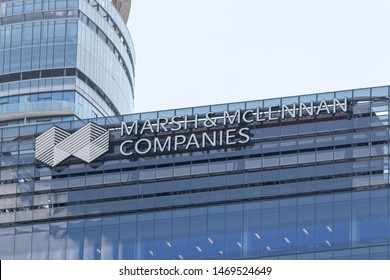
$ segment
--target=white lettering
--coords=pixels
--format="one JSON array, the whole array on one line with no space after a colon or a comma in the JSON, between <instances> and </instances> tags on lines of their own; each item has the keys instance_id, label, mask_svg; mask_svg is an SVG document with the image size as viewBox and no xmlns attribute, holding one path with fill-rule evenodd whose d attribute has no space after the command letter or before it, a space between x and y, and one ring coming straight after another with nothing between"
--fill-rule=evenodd
<instances>
[{"instance_id":1,"label":"white lettering","mask_svg":"<svg viewBox=\"0 0 390 280\"><path fill-rule=\"evenodd\" d=\"M302 117L303 115L303 110L304 110L310 115L308 116L313 116L314 112L314 104L312 100L311 103L311 104L309 108L304 104L306 103L300 103L299 106L299 116Z\"/></svg>"},{"instance_id":2,"label":"white lettering","mask_svg":"<svg viewBox=\"0 0 390 280\"><path fill-rule=\"evenodd\" d=\"M195 134L191 134L189 138L189 140L186 146L186 150L190 148L189 147L192 145L194 145L198 148L200 148L200 146L197 139L196 140L196 136Z\"/></svg>"},{"instance_id":3,"label":"white lettering","mask_svg":"<svg viewBox=\"0 0 390 280\"><path fill-rule=\"evenodd\" d=\"M244 144L248 143L250 140L249 132L250 132L249 128L242 128L239 130L239 134L243 139L240 140L239 143Z\"/></svg>"},{"instance_id":4,"label":"white lettering","mask_svg":"<svg viewBox=\"0 0 390 280\"><path fill-rule=\"evenodd\" d=\"M277 117L273 117L272 115L273 113L277 113L279 111L274 111L273 109L275 108L276 110L279 105L272 105L268 107L268 120L273 121L271 120L276 120L279 118Z\"/></svg>"},{"instance_id":5,"label":"white lettering","mask_svg":"<svg viewBox=\"0 0 390 280\"><path fill-rule=\"evenodd\" d=\"M140 132L140 134L142 134L146 131L144 130L149 130L150 133L154 133L154 130L152 125L150 119L146 119L144 123L143 124L142 128Z\"/></svg>"},{"instance_id":6,"label":"white lettering","mask_svg":"<svg viewBox=\"0 0 390 280\"><path fill-rule=\"evenodd\" d=\"M246 123L250 123L254 122L254 119L251 119L247 118L248 113L251 116L253 116L254 111L252 110L248 110L244 112L242 116L243 121Z\"/></svg>"},{"instance_id":7,"label":"white lettering","mask_svg":"<svg viewBox=\"0 0 390 280\"><path fill-rule=\"evenodd\" d=\"M233 139L234 139L235 135L230 133L238 131L235 129L229 129L227 130L226 131L226 145L233 145L236 143L233 141L230 140Z\"/></svg>"},{"instance_id":8,"label":"white lettering","mask_svg":"<svg viewBox=\"0 0 390 280\"><path fill-rule=\"evenodd\" d=\"M212 112L209 112L204 116L206 116L206 120L204 122L204 126L208 128L215 126L217 126L216 120L212 117L210 117L216 113Z\"/></svg>"},{"instance_id":9,"label":"white lettering","mask_svg":"<svg viewBox=\"0 0 390 280\"><path fill-rule=\"evenodd\" d=\"M131 152L126 151L126 146L129 144L133 144L133 140L125 140L127 141L123 141L120 146L120 150L121 154L125 156L129 156L133 154L133 152L129 151Z\"/></svg>"},{"instance_id":10,"label":"white lettering","mask_svg":"<svg viewBox=\"0 0 390 280\"><path fill-rule=\"evenodd\" d=\"M193 120L189 120L187 115L184 116L184 128L185 130L189 129L189 128L188 124L192 122L193 124L194 122L194 128L197 129L198 127L198 114L195 114Z\"/></svg>"},{"instance_id":11,"label":"white lettering","mask_svg":"<svg viewBox=\"0 0 390 280\"><path fill-rule=\"evenodd\" d=\"M169 130L166 127L166 126L168 123L168 118L158 118L157 121L157 126L156 130L158 134L160 132L160 128L164 129L162 130L166 132Z\"/></svg>"},{"instance_id":12,"label":"white lettering","mask_svg":"<svg viewBox=\"0 0 390 280\"><path fill-rule=\"evenodd\" d=\"M173 116L171 120L173 125L175 126L171 128L171 131L178 131L182 129L182 126L180 122L179 121L183 118L180 116Z\"/></svg>"},{"instance_id":13,"label":"white lettering","mask_svg":"<svg viewBox=\"0 0 390 280\"><path fill-rule=\"evenodd\" d=\"M230 125L233 125L235 122L240 123L240 116L241 110L239 109L237 109L233 115L230 115L228 111L224 111L223 114L224 120L223 124L225 125L229 122Z\"/></svg>"},{"instance_id":14,"label":"white lettering","mask_svg":"<svg viewBox=\"0 0 390 280\"><path fill-rule=\"evenodd\" d=\"M272 105L265 108L258 107L255 109L242 110L237 108L234 112L223 111L223 115L216 117L214 112L208 112L202 115L201 120L197 114L189 115L157 118L153 120L147 119L141 123L138 119L128 125L125 121L121 122L120 132L122 137L129 136L135 136L150 133L155 133L177 132L179 135L172 134L160 139L158 136L150 140L147 138L142 138L138 140L125 140L119 146L121 155L130 156L137 154L143 155L154 151L154 153L176 151L180 149L186 150L192 148L208 148L228 145L245 144L249 142L251 138L250 129L244 125L247 124L289 118L304 117L322 114L336 114L339 112L347 112L348 108L348 98L339 99L335 98L327 101L323 98L314 108L314 101L288 104L276 105ZM241 128L230 129L224 130L222 125L226 126L235 125L240 125ZM204 128L196 134L195 131L201 125ZM191 130L192 134L186 135L184 130ZM206 128L219 127L215 130L210 129L206 130Z\"/></svg>"},{"instance_id":15,"label":"white lettering","mask_svg":"<svg viewBox=\"0 0 390 280\"><path fill-rule=\"evenodd\" d=\"M145 139L141 139L135 143L135 149L136 153L141 154L141 155L149 153L152 147L152 144L150 140L143 138ZM144 141L146 145L146 149L145 147L144 150L142 150L140 148L140 146Z\"/></svg>"},{"instance_id":16,"label":"white lettering","mask_svg":"<svg viewBox=\"0 0 390 280\"><path fill-rule=\"evenodd\" d=\"M216 131L213 131L213 138L211 139L208 134L207 132L203 132L202 135L202 148L205 148L206 146L206 139L210 145L211 144L212 147L215 147L216 145L217 138L216 137Z\"/></svg>"},{"instance_id":17,"label":"white lettering","mask_svg":"<svg viewBox=\"0 0 390 280\"><path fill-rule=\"evenodd\" d=\"M256 120L257 122L261 122L265 121L265 118L262 118L259 116L264 115L264 112L260 111L260 107L257 107L256 110Z\"/></svg>"},{"instance_id":18,"label":"white lettering","mask_svg":"<svg viewBox=\"0 0 390 280\"><path fill-rule=\"evenodd\" d=\"M295 118L296 116L296 103L293 103L293 108L290 109L286 104L282 104L282 119L286 119L285 118L286 111L290 116L291 118Z\"/></svg>"},{"instance_id":19,"label":"white lettering","mask_svg":"<svg viewBox=\"0 0 390 280\"><path fill-rule=\"evenodd\" d=\"M171 136L168 136L165 140L163 145L162 146L158 137L154 138L154 152L157 152L157 147L159 148L160 152L164 152L165 150L170 151L171 149Z\"/></svg>"},{"instance_id":20,"label":"white lettering","mask_svg":"<svg viewBox=\"0 0 390 280\"><path fill-rule=\"evenodd\" d=\"M326 114L330 114L330 111L326 102L324 99L322 99L319 106L318 107L316 115L318 115L322 112L320 111L324 111L324 110L328 113Z\"/></svg>"},{"instance_id":21,"label":"white lettering","mask_svg":"<svg viewBox=\"0 0 390 280\"><path fill-rule=\"evenodd\" d=\"M186 139L186 137L182 135L175 135L174 142L174 149L175 151L178 150L178 146L179 146L185 143ZM180 139L182 140L179 140Z\"/></svg>"},{"instance_id":22,"label":"white lettering","mask_svg":"<svg viewBox=\"0 0 390 280\"><path fill-rule=\"evenodd\" d=\"M344 97L344 104L342 104L339 100L335 98L333 101L333 113L336 114L337 112L337 107L340 107L343 112L347 112L347 109L348 101L347 97Z\"/></svg>"},{"instance_id":23,"label":"white lettering","mask_svg":"<svg viewBox=\"0 0 390 280\"><path fill-rule=\"evenodd\" d=\"M127 135L130 136L134 130L134 135L137 135L138 133L138 120L135 120L130 127L128 126L127 126L126 122L123 121L121 124L121 136L122 138L125 134L125 131Z\"/></svg>"}]
</instances>

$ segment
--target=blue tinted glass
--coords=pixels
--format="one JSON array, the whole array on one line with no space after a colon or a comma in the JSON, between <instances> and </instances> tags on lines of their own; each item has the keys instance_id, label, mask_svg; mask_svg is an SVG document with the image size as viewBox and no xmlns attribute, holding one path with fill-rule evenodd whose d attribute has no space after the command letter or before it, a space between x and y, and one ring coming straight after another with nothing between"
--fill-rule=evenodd
<instances>
[{"instance_id":1,"label":"blue tinted glass","mask_svg":"<svg viewBox=\"0 0 390 280\"><path fill-rule=\"evenodd\" d=\"M369 245L369 192L360 192L352 194L352 198L353 202L352 203L352 246L357 247Z\"/></svg>"},{"instance_id":2,"label":"blue tinted glass","mask_svg":"<svg viewBox=\"0 0 390 280\"><path fill-rule=\"evenodd\" d=\"M172 259L188 259L189 244L190 238L189 239L190 233L190 227L189 210L181 210L173 212L172 229Z\"/></svg>"},{"instance_id":3,"label":"blue tinted glass","mask_svg":"<svg viewBox=\"0 0 390 280\"><path fill-rule=\"evenodd\" d=\"M321 93L323 94L319 94L317 98L319 100L317 101L326 100L333 100L334 96L334 93Z\"/></svg>"},{"instance_id":4,"label":"blue tinted glass","mask_svg":"<svg viewBox=\"0 0 390 280\"><path fill-rule=\"evenodd\" d=\"M101 255L101 259L108 259L114 260L118 259L119 255L119 217L111 217L109 218L104 218L102 221L102 226Z\"/></svg>"},{"instance_id":5,"label":"blue tinted glass","mask_svg":"<svg viewBox=\"0 0 390 280\"><path fill-rule=\"evenodd\" d=\"M262 206L261 221L261 252L262 256L276 255L279 251L278 246L278 238L274 238L278 236L279 218L279 205L278 201L271 201L269 202L264 202Z\"/></svg>"},{"instance_id":6,"label":"blue tinted glass","mask_svg":"<svg viewBox=\"0 0 390 280\"><path fill-rule=\"evenodd\" d=\"M6 260L9 259L13 259L14 257L14 248L15 232L14 228L10 227L12 228L0 228L0 245L2 249L0 251L0 259Z\"/></svg>"},{"instance_id":7,"label":"blue tinted glass","mask_svg":"<svg viewBox=\"0 0 390 280\"><path fill-rule=\"evenodd\" d=\"M317 101L317 95L304 95L299 97L300 102L304 102L303 103L314 101L314 102Z\"/></svg>"},{"instance_id":8,"label":"blue tinted glass","mask_svg":"<svg viewBox=\"0 0 390 280\"><path fill-rule=\"evenodd\" d=\"M355 98L360 98L364 97L365 98L369 98L370 96L370 89L356 89L358 90L354 90L353 94L355 100Z\"/></svg>"},{"instance_id":9,"label":"blue tinted glass","mask_svg":"<svg viewBox=\"0 0 390 280\"><path fill-rule=\"evenodd\" d=\"M314 197L309 197L307 198L298 199L297 219L297 251L302 252L311 252L314 245L315 227L315 201Z\"/></svg>"},{"instance_id":10,"label":"blue tinted glass","mask_svg":"<svg viewBox=\"0 0 390 280\"><path fill-rule=\"evenodd\" d=\"M315 237L315 244L319 250L328 250L332 249L333 243L333 210L332 212L333 196L318 196L316 199L316 214Z\"/></svg>"},{"instance_id":11,"label":"blue tinted glass","mask_svg":"<svg viewBox=\"0 0 390 280\"><path fill-rule=\"evenodd\" d=\"M254 203L249 203L244 205L244 211L243 218L244 216L243 233L243 258L254 258L260 256L261 248L261 205L258 201Z\"/></svg>"},{"instance_id":12,"label":"blue tinted glass","mask_svg":"<svg viewBox=\"0 0 390 280\"><path fill-rule=\"evenodd\" d=\"M210 207L208 211L208 222L207 245L207 249L208 259L223 259L225 254L225 227L226 223L225 218L225 206L219 206L217 207Z\"/></svg>"},{"instance_id":13,"label":"blue tinted glass","mask_svg":"<svg viewBox=\"0 0 390 280\"><path fill-rule=\"evenodd\" d=\"M387 244L388 240L388 219L385 218L388 213L389 202L388 197L388 190L379 190L371 192L370 205L370 241L371 245Z\"/></svg>"},{"instance_id":14,"label":"blue tinted glass","mask_svg":"<svg viewBox=\"0 0 390 280\"><path fill-rule=\"evenodd\" d=\"M228 105L228 110L230 111L238 109L245 109L245 103L243 102L239 102L241 103L233 103Z\"/></svg>"},{"instance_id":15,"label":"blue tinted glass","mask_svg":"<svg viewBox=\"0 0 390 280\"><path fill-rule=\"evenodd\" d=\"M67 232L67 223L65 222L61 222L59 223L52 223L50 226L49 245L49 259L65 259L66 239L65 237Z\"/></svg>"},{"instance_id":16,"label":"blue tinted glass","mask_svg":"<svg viewBox=\"0 0 390 280\"><path fill-rule=\"evenodd\" d=\"M83 259L83 255L84 229L84 221L82 220L80 221L72 221L68 222L67 242L66 243L66 259Z\"/></svg>"},{"instance_id":17,"label":"blue tinted glass","mask_svg":"<svg viewBox=\"0 0 390 280\"><path fill-rule=\"evenodd\" d=\"M137 226L136 221L136 216L134 215L130 215L132 216L121 217L120 225L119 240L120 240L119 245L119 259L135 259L136 257L136 230Z\"/></svg>"},{"instance_id":18,"label":"blue tinted glass","mask_svg":"<svg viewBox=\"0 0 390 280\"><path fill-rule=\"evenodd\" d=\"M207 208L202 208L196 209L191 209L190 226L190 238L189 255L189 259L205 259L206 257L207 249L206 251L207 245Z\"/></svg>"},{"instance_id":19,"label":"blue tinted glass","mask_svg":"<svg viewBox=\"0 0 390 280\"><path fill-rule=\"evenodd\" d=\"M101 259L101 231L102 233L101 226L101 219L93 219L89 220L86 220L85 223L84 246L84 259Z\"/></svg>"},{"instance_id":20,"label":"blue tinted glass","mask_svg":"<svg viewBox=\"0 0 390 280\"><path fill-rule=\"evenodd\" d=\"M229 221L226 225L226 230L225 249L226 253L225 258L228 259L237 259L242 258L243 241L242 232L242 220L243 210L242 205L228 205L226 208L226 220Z\"/></svg>"},{"instance_id":21,"label":"blue tinted glass","mask_svg":"<svg viewBox=\"0 0 390 280\"><path fill-rule=\"evenodd\" d=\"M279 105L281 104L281 99L277 98L275 99L268 99L264 100L264 106L266 109L270 106Z\"/></svg>"},{"instance_id":22,"label":"blue tinted glass","mask_svg":"<svg viewBox=\"0 0 390 280\"><path fill-rule=\"evenodd\" d=\"M372 97L381 97L379 96L387 97L388 95L388 87L375 87L377 88L372 88Z\"/></svg>"},{"instance_id":23,"label":"blue tinted glass","mask_svg":"<svg viewBox=\"0 0 390 280\"><path fill-rule=\"evenodd\" d=\"M154 251L156 259L172 259L171 253L172 249L172 212L157 212L155 219L155 225L157 229L155 234L154 241Z\"/></svg>"},{"instance_id":24,"label":"blue tinted glass","mask_svg":"<svg viewBox=\"0 0 390 280\"><path fill-rule=\"evenodd\" d=\"M137 246L136 259L154 259L155 253L153 244L154 238L154 214L153 213L149 214L140 214L138 218L137 233Z\"/></svg>"},{"instance_id":25,"label":"blue tinted glass","mask_svg":"<svg viewBox=\"0 0 390 280\"><path fill-rule=\"evenodd\" d=\"M22 30L22 25L14 25L16 26L12 26L12 32L11 47L16 48L14 47L19 47L21 46L22 38L21 40Z\"/></svg>"},{"instance_id":26,"label":"blue tinted glass","mask_svg":"<svg viewBox=\"0 0 390 280\"><path fill-rule=\"evenodd\" d=\"M32 259L48 259L48 252L49 248L48 244L49 236L49 224L43 224L41 225L34 225L33 227L32 240Z\"/></svg>"}]
</instances>

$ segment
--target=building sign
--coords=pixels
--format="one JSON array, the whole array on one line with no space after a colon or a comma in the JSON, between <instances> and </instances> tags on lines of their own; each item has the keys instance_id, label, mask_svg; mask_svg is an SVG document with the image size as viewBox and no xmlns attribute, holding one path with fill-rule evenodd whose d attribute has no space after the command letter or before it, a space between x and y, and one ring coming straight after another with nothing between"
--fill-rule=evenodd
<instances>
[{"instance_id":1,"label":"building sign","mask_svg":"<svg viewBox=\"0 0 390 280\"><path fill-rule=\"evenodd\" d=\"M247 124L257 124L265 122L281 120L288 118L307 117L313 117L322 114L332 115L341 112L347 112L348 108L348 100L346 96L342 101L334 99L330 102L323 99L315 105L314 101L303 103L295 103L291 105L284 104L280 105L273 105L266 108L260 108L243 110L238 109L233 112L223 111L222 113L208 112L201 116L197 114L190 116L186 115L182 116L174 116L170 118L162 117L155 120L146 119L142 122L137 120L129 124L122 122L121 127L121 137L130 137L134 138L121 142L120 149L121 154L127 156L140 155L144 155L152 153L159 153L210 147L232 146L240 144L247 144L250 140L250 130Z\"/></svg>"},{"instance_id":2,"label":"building sign","mask_svg":"<svg viewBox=\"0 0 390 280\"><path fill-rule=\"evenodd\" d=\"M174 152L209 148L228 147L239 145L244 145L250 142L251 138L249 125L255 125L272 121L301 118L312 118L321 114L330 115L348 112L348 100L346 96L344 99L334 99L330 101L322 100L317 103L313 101L292 104L272 105L265 108L260 108L218 112L208 112L204 114L199 114L157 118L157 119L136 120L131 123L122 122L119 128L121 137L125 139L119 143L120 153L125 156L140 156L158 153ZM74 156L88 163L94 160L109 150L109 131L93 123L89 123L72 134L58 127L54 126L44 133L37 137L35 159L54 167L70 156Z\"/></svg>"}]
</instances>

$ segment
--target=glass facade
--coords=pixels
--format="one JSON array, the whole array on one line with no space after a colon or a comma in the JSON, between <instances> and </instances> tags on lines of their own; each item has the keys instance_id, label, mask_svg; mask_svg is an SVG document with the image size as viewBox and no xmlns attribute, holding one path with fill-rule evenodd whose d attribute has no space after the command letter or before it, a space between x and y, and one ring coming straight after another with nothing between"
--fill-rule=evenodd
<instances>
[{"instance_id":1,"label":"glass facade","mask_svg":"<svg viewBox=\"0 0 390 280\"><path fill-rule=\"evenodd\" d=\"M390 259L389 117L389 86L264 100L107 117L57 122L56 126L73 134L90 121L110 131L109 151L88 164L72 155L53 168L35 159L36 138L54 125L48 123L13 126L0 129L0 259ZM255 121L240 125L249 129L250 140L244 144L229 146L226 140L222 146L192 147L175 151L127 156L121 153L122 136L120 128L123 121L129 124L137 120L141 123L180 116L207 118L207 112L228 112L232 115L238 109L255 111L257 108L272 111L262 122ZM323 101L344 100L348 99L348 109L331 114L324 109L317 114L281 118L284 104L313 104L320 108ZM26 94L18 98L50 98L49 104L57 99L82 100L76 91L63 91L59 93L47 92L43 95ZM189 127L193 134L199 131L213 131L213 127ZM151 139L172 132L144 132ZM225 124L215 129L225 131L235 125Z\"/></svg>"},{"instance_id":2,"label":"glass facade","mask_svg":"<svg viewBox=\"0 0 390 280\"><path fill-rule=\"evenodd\" d=\"M134 51L130 35L120 14L110 1L78 0L59 1L49 0L31 0L17 1L1 0L0 5L0 100L0 125L4 126L25 123L84 119L132 113L133 106L134 62ZM65 91L75 91L81 102L65 100L49 105L39 99L30 101L27 97L33 95L38 96L46 94L61 94Z\"/></svg>"}]
</instances>

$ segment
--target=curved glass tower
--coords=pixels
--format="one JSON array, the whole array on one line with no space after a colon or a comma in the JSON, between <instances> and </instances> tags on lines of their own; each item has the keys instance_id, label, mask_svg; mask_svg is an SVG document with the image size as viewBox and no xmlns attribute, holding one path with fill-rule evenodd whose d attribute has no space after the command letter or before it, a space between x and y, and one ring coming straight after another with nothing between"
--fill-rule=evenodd
<instances>
[{"instance_id":1,"label":"curved glass tower","mask_svg":"<svg viewBox=\"0 0 390 280\"><path fill-rule=\"evenodd\" d=\"M134 50L131 38L125 24L129 16L131 0L110 1L106 0L26 0L20 1L0 0L0 126L28 123L64 121L132 113L134 93Z\"/></svg>"}]
</instances>

